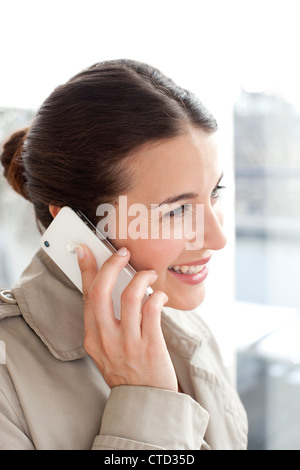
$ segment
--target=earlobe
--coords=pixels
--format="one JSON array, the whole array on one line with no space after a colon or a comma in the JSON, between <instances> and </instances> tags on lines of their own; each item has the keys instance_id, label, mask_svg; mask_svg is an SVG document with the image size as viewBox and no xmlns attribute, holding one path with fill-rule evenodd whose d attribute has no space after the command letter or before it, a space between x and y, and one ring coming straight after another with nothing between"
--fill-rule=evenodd
<instances>
[{"instance_id":1,"label":"earlobe","mask_svg":"<svg viewBox=\"0 0 300 470\"><path fill-rule=\"evenodd\" d=\"M57 214L58 214L61 209L62 208L57 206L51 205L49 205L49 211L51 214L53 218L55 218Z\"/></svg>"}]
</instances>

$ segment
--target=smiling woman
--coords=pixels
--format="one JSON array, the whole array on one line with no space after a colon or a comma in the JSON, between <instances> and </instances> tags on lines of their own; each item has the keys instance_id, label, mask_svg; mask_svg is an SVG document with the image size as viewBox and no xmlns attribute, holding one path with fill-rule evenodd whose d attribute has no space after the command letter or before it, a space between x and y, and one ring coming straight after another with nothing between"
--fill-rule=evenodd
<instances>
[{"instance_id":1,"label":"smiling woman","mask_svg":"<svg viewBox=\"0 0 300 470\"><path fill-rule=\"evenodd\" d=\"M178 219L173 218L169 227L168 236L162 237L133 239L128 235L124 241L116 239L114 243L117 248L124 244L131 252L131 262L136 270L152 269L156 270L158 277L152 286L156 290L162 290L169 298L167 305L176 308L187 310L197 307L202 301L204 297L204 273L207 274L207 267L202 273L197 275L193 273L179 274L168 268L172 266L183 265L198 266L203 259L210 258L213 251L223 248L225 244L225 238L222 226L223 217L221 207L216 196L216 184L220 177L220 173L215 136L204 131L190 126L183 135L143 147L140 151L136 152L133 160L135 164L135 182L126 194L129 206L139 202L147 206L156 201L178 202L178 198L184 196L179 202L189 203L192 207L192 212L197 213L197 205L203 210L203 216L193 221L196 226L189 235L178 230ZM128 217L128 227L132 219ZM163 232L167 232L165 222ZM194 234L194 240L190 239Z\"/></svg>"},{"instance_id":2,"label":"smiling woman","mask_svg":"<svg viewBox=\"0 0 300 470\"><path fill-rule=\"evenodd\" d=\"M104 214L98 206L112 207L116 216L116 235L112 241L117 251L98 268L92 252L84 245L76 247L82 279L83 296L44 252L39 251L12 290L14 304L3 301L0 305L0 333L6 345L7 362L0 376L0 390L4 389L0 409L0 440L2 448L51 449L245 449L247 440L247 421L243 407L228 377L212 334L195 309L204 299L208 264L214 252L224 247L223 216L218 196L222 171L218 158L216 136L217 124L212 115L194 95L178 86L155 68L135 61L119 60L96 64L55 89L40 108L30 128L16 133L7 141L1 158L5 174L12 187L33 203L42 232L65 205L78 209L96 225ZM150 237L133 237L131 229L136 206L158 209L160 214L151 224L157 224ZM121 300L121 317L116 319L111 296L121 271L130 262L137 272L123 292ZM152 295L142 304L148 285L154 289ZM189 230L177 230L185 220L190 220ZM167 220L170 230L167 237L161 236ZM125 215L120 202L126 200Z\"/></svg>"}]
</instances>

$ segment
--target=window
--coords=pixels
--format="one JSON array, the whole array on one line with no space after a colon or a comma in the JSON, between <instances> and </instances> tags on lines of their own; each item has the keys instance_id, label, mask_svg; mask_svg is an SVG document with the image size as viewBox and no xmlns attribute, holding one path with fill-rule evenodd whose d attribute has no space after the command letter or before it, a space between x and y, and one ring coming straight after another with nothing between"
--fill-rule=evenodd
<instances>
[{"instance_id":1,"label":"window","mask_svg":"<svg viewBox=\"0 0 300 470\"><path fill-rule=\"evenodd\" d=\"M276 94L258 93L248 93L243 90L235 105L234 119L235 127L236 222L236 293L241 324L255 335L241 343L238 358L238 381L240 393L248 412L250 430L249 447L255 449L300 449L300 348L299 344L300 326L299 312L300 308L299 282L300 272L300 115L294 106Z\"/></svg>"}]
</instances>

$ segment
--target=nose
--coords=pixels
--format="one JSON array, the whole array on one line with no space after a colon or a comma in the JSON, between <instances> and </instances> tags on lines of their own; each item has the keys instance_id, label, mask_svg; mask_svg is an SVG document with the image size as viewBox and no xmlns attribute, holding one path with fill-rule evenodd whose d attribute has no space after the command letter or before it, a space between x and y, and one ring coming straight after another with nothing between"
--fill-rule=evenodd
<instances>
[{"instance_id":1,"label":"nose","mask_svg":"<svg viewBox=\"0 0 300 470\"><path fill-rule=\"evenodd\" d=\"M207 206L204 212L204 233L203 248L214 250L219 250L225 247L227 241L226 236L223 229L223 216L221 210L215 211L212 206Z\"/></svg>"},{"instance_id":2,"label":"nose","mask_svg":"<svg viewBox=\"0 0 300 470\"><path fill-rule=\"evenodd\" d=\"M195 215L196 222L194 219L194 231L190 231L189 235L192 235L186 243L186 248L190 250L219 250L225 247L227 240L223 228L223 217L221 209L210 205L198 204L199 212Z\"/></svg>"}]
</instances>

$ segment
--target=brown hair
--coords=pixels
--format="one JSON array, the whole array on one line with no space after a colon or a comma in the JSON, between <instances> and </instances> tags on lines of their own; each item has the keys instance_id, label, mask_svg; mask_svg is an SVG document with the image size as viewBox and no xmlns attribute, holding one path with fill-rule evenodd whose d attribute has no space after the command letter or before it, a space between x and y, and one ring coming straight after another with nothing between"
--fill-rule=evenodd
<instances>
[{"instance_id":1,"label":"brown hair","mask_svg":"<svg viewBox=\"0 0 300 470\"><path fill-rule=\"evenodd\" d=\"M155 68L139 62L123 59L98 63L76 75L65 84L56 88L39 109L30 128L14 133L4 145L1 161L4 167L4 174L13 188L34 204L37 219L46 228L52 220L49 210L49 204L60 206L68 205L81 210L95 223L97 206L103 203L112 202L129 187L135 177L130 164L125 160L144 144L177 136L185 132L188 123L200 128L210 134L218 128L215 119L194 95L181 88Z\"/></svg>"}]
</instances>

